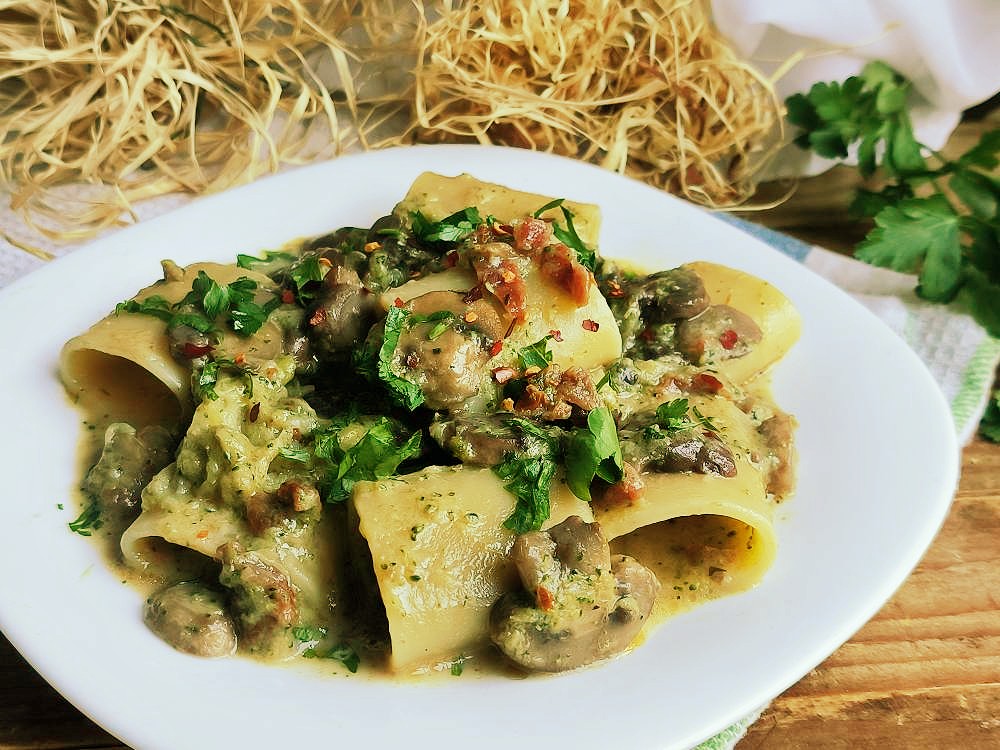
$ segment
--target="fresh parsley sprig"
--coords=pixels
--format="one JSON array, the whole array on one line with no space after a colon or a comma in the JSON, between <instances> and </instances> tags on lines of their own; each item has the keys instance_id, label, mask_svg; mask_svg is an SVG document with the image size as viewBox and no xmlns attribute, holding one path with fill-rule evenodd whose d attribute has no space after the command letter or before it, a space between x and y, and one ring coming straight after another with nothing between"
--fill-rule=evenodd
<instances>
[{"instance_id":1,"label":"fresh parsley sprig","mask_svg":"<svg viewBox=\"0 0 1000 750\"><path fill-rule=\"evenodd\" d=\"M411 211L410 216L412 233L415 238L426 244L436 244L440 243L453 244L460 242L470 236L484 221L477 208L473 206L465 208L437 221L431 220L419 211Z\"/></svg>"},{"instance_id":2,"label":"fresh parsley sprig","mask_svg":"<svg viewBox=\"0 0 1000 750\"><path fill-rule=\"evenodd\" d=\"M654 423L650 427L650 437L666 437L693 430L700 429L718 434L722 430L715 424L711 418L703 414L696 406L691 407L687 398L677 398L659 405L656 410Z\"/></svg>"},{"instance_id":3,"label":"fresh parsley sprig","mask_svg":"<svg viewBox=\"0 0 1000 750\"><path fill-rule=\"evenodd\" d=\"M588 415L586 427L573 430L566 439L565 458L567 486L579 498L587 502L591 501L590 485L596 477L610 484L620 481L623 477L623 459L614 418L609 408L605 406L592 410Z\"/></svg>"},{"instance_id":4,"label":"fresh parsley sprig","mask_svg":"<svg viewBox=\"0 0 1000 750\"><path fill-rule=\"evenodd\" d=\"M876 224L856 250L856 257L871 264L918 275L917 294L932 302L946 303L956 300L993 335L1000 335L1000 180L995 174L1000 161L1000 128L985 133L977 144L956 159L949 159L916 141L907 107L910 84L888 65L876 61L842 83L816 83L808 93L796 94L786 100L789 121L802 129L795 143L824 157L843 159L856 143L859 171L866 179L879 171L887 183L879 191L859 190L851 206L853 214L873 217Z\"/></svg>"},{"instance_id":5,"label":"fresh parsley sprig","mask_svg":"<svg viewBox=\"0 0 1000 750\"><path fill-rule=\"evenodd\" d=\"M313 452L315 456L328 462L330 468L320 485L327 502L340 502L348 498L354 485L359 481L372 481L392 476L403 462L419 454L421 446L421 431L416 431L408 436L398 437L392 420L383 416L374 421L357 443L345 450L340 447L339 434L343 427L338 425L316 433L313 442Z\"/></svg>"},{"instance_id":6,"label":"fresh parsley sprig","mask_svg":"<svg viewBox=\"0 0 1000 750\"><path fill-rule=\"evenodd\" d=\"M411 412L424 402L424 395L419 384L396 373L393 368L393 360L400 336L412 325L413 313L405 308L393 306L389 308L384 324L384 337L376 350L370 339L356 354L353 361L357 370L373 382L382 381L393 400Z\"/></svg>"},{"instance_id":7,"label":"fresh parsley sprig","mask_svg":"<svg viewBox=\"0 0 1000 750\"><path fill-rule=\"evenodd\" d=\"M234 332L243 337L248 337L256 333L266 321L271 312L281 304L280 296L275 295L262 304L257 302L258 283L246 277L241 277L228 284L220 284L200 270L192 283L192 289L177 303L171 304L161 296L154 295L140 301L130 300L117 303L115 313L136 313L154 316L164 321L170 328L186 325L202 333L217 332L216 321L221 317Z\"/></svg>"},{"instance_id":8,"label":"fresh parsley sprig","mask_svg":"<svg viewBox=\"0 0 1000 750\"><path fill-rule=\"evenodd\" d=\"M550 514L550 484L555 471L559 445L556 437L530 420L516 418L511 420L511 426L520 433L520 450L510 454L499 464L493 467L493 471L505 484L505 488L515 496L516 502L514 510L504 523L505 527L518 534L539 529Z\"/></svg>"},{"instance_id":9,"label":"fresh parsley sprig","mask_svg":"<svg viewBox=\"0 0 1000 750\"><path fill-rule=\"evenodd\" d=\"M522 369L526 369L530 367L537 367L543 369L547 368L553 361L553 353L547 343L554 338L554 335L548 334L539 340L525 347L519 349L517 354L520 365Z\"/></svg>"}]
</instances>

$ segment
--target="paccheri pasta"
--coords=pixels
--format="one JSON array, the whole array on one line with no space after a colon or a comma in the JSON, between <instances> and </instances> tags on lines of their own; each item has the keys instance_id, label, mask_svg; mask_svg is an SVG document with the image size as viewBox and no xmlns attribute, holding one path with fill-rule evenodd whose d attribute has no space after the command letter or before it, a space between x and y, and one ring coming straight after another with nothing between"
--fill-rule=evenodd
<instances>
[{"instance_id":1,"label":"paccheri pasta","mask_svg":"<svg viewBox=\"0 0 1000 750\"><path fill-rule=\"evenodd\" d=\"M103 437L82 483L86 508L74 528L101 531L149 593L143 617L152 630L177 649L206 656L328 657L356 670L359 662L405 674L460 666L472 656L493 652L522 671L563 671L608 658L628 649L646 623L709 599L748 589L761 579L776 554L773 506L794 489L794 423L769 397L765 375L799 336L799 316L785 297L764 281L712 263L694 263L646 276L598 256L599 209L460 177L420 176L393 211L367 228L347 227L258 256L240 255L236 264L163 265L165 276L63 347L62 381Z\"/></svg>"}]
</instances>

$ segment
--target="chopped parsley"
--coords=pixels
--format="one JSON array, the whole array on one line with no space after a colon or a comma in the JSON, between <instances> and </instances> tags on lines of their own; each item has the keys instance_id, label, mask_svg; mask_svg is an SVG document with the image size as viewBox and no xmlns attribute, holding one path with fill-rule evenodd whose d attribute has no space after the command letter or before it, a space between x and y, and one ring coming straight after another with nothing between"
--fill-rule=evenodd
<instances>
[{"instance_id":1,"label":"chopped parsley","mask_svg":"<svg viewBox=\"0 0 1000 750\"><path fill-rule=\"evenodd\" d=\"M93 532L101 528L103 524L98 503L95 500L88 505L74 521L67 523L70 530L82 536L91 536Z\"/></svg>"},{"instance_id":2,"label":"chopped parsley","mask_svg":"<svg viewBox=\"0 0 1000 750\"><path fill-rule=\"evenodd\" d=\"M330 648L321 650L314 647L310 647L304 650L302 654L303 658L333 659L340 662L352 673L356 673L360 664L360 658L356 651L349 645L345 643L341 643Z\"/></svg>"},{"instance_id":3,"label":"chopped parsley","mask_svg":"<svg viewBox=\"0 0 1000 750\"><path fill-rule=\"evenodd\" d=\"M718 433L722 430L708 417L701 412L697 407L689 407L688 398L679 398L661 404L657 407L655 423L647 430L647 437L660 438L686 431L700 428L707 431Z\"/></svg>"},{"instance_id":4,"label":"chopped parsley","mask_svg":"<svg viewBox=\"0 0 1000 750\"><path fill-rule=\"evenodd\" d=\"M317 457L329 461L331 465L320 485L327 502L340 502L347 499L354 485L360 481L371 481L393 476L401 463L419 454L421 446L421 431L415 431L405 439L397 438L392 421L387 417L381 416L373 423L358 442L347 450L343 450L337 438L340 428L318 433L314 438L313 452Z\"/></svg>"},{"instance_id":5,"label":"chopped parsley","mask_svg":"<svg viewBox=\"0 0 1000 750\"><path fill-rule=\"evenodd\" d=\"M587 502L591 501L590 486L595 477L599 478L610 484L620 481L623 476L623 460L615 421L610 409L605 406L593 410L589 413L586 427L573 430L567 438L565 453L566 481L573 494Z\"/></svg>"},{"instance_id":6,"label":"chopped parsley","mask_svg":"<svg viewBox=\"0 0 1000 750\"><path fill-rule=\"evenodd\" d=\"M558 207L561 211L566 222L565 229L557 222L553 222L553 235L564 244L575 251L579 263L590 271L594 271L596 267L597 255L596 251L588 247L580 237L573 222L574 215L564 204L564 199L560 198L549 202L534 212L534 218L540 218L543 213L551 209Z\"/></svg>"},{"instance_id":7,"label":"chopped parsley","mask_svg":"<svg viewBox=\"0 0 1000 750\"><path fill-rule=\"evenodd\" d=\"M295 260L297 256L295 254L282 251L264 251L260 257L243 254L238 254L236 262L239 267L250 270L257 266L270 264L281 261L291 261Z\"/></svg>"},{"instance_id":8,"label":"chopped parsley","mask_svg":"<svg viewBox=\"0 0 1000 750\"><path fill-rule=\"evenodd\" d=\"M192 289L184 298L172 305L161 296L155 295L140 301L132 300L118 303L115 309L116 315L124 312L150 315L165 321L170 328L186 325L202 333L217 333L216 320L222 317L228 327L240 336L247 337L257 332L267 319L271 312L281 304L280 296L276 295L262 304L256 302L258 287L256 282L246 277L241 277L228 284L220 284L200 270L192 283Z\"/></svg>"},{"instance_id":9,"label":"chopped parsley","mask_svg":"<svg viewBox=\"0 0 1000 750\"><path fill-rule=\"evenodd\" d=\"M410 212L411 230L415 238L427 244L444 243L458 243L470 236L484 221L477 208L473 206L462 209L438 221L431 220L419 211Z\"/></svg>"},{"instance_id":10,"label":"chopped parsley","mask_svg":"<svg viewBox=\"0 0 1000 750\"><path fill-rule=\"evenodd\" d=\"M549 432L528 420L517 418L511 420L512 427L521 433L521 448L517 451L507 455L501 463L493 467L493 471L505 484L505 488L516 497L515 509L504 523L505 527L518 534L539 529L550 514L549 492L551 480L555 470L557 455L557 441Z\"/></svg>"},{"instance_id":11,"label":"chopped parsley","mask_svg":"<svg viewBox=\"0 0 1000 750\"><path fill-rule=\"evenodd\" d=\"M393 360L400 335L409 327L412 313L406 309L394 306L389 309L385 320L383 341L377 353L374 369L378 379L384 384L395 401L410 411L416 409L424 400L423 392L418 384L395 373L392 366Z\"/></svg>"},{"instance_id":12,"label":"chopped parsley","mask_svg":"<svg viewBox=\"0 0 1000 750\"><path fill-rule=\"evenodd\" d=\"M518 350L518 359L522 368L537 367L544 370L553 360L553 354L548 345L549 341L555 337L550 333L538 341Z\"/></svg>"}]
</instances>

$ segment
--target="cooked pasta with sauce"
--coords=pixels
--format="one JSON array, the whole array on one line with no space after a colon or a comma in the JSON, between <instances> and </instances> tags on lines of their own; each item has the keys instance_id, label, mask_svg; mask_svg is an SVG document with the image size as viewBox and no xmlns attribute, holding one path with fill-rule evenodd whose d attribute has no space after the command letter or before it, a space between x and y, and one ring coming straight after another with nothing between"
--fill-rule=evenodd
<instances>
[{"instance_id":1,"label":"cooked pasta with sauce","mask_svg":"<svg viewBox=\"0 0 1000 750\"><path fill-rule=\"evenodd\" d=\"M415 674L489 664L524 672L561 672L608 659L634 646L651 623L702 602L746 590L762 579L777 551L773 508L795 489L794 417L781 411L768 393L767 374L799 337L799 317L789 301L768 283L731 268L700 262L646 274L598 255L598 207L521 192L477 180L424 173L391 212L367 227L346 227L257 255L239 255L235 264L163 262L163 276L63 347L59 373L87 423L81 516L70 527L101 540L147 596L142 616L152 632L180 651L212 658L243 654L263 659L322 658L345 668Z\"/></svg>"}]
</instances>

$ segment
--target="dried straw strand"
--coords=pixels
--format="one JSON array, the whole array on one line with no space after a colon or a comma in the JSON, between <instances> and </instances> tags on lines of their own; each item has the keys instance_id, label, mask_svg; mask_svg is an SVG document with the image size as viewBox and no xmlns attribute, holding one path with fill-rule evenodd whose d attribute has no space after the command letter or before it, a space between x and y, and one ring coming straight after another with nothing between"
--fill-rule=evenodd
<instances>
[{"instance_id":1,"label":"dried straw strand","mask_svg":"<svg viewBox=\"0 0 1000 750\"><path fill-rule=\"evenodd\" d=\"M181 0L169 3L91 0L23 0L0 2L0 177L12 192L12 203L38 231L59 239L79 239L123 220L134 201L174 191L211 192L250 180L283 164L339 153L349 135L327 86L320 80L314 60L324 56L343 84L348 114L356 106L347 49L336 35L350 20L352 2ZM90 198L70 202L56 189L63 184L83 181L96 187ZM305 126L320 120L327 135L318 148Z\"/></svg>"}]
</instances>

